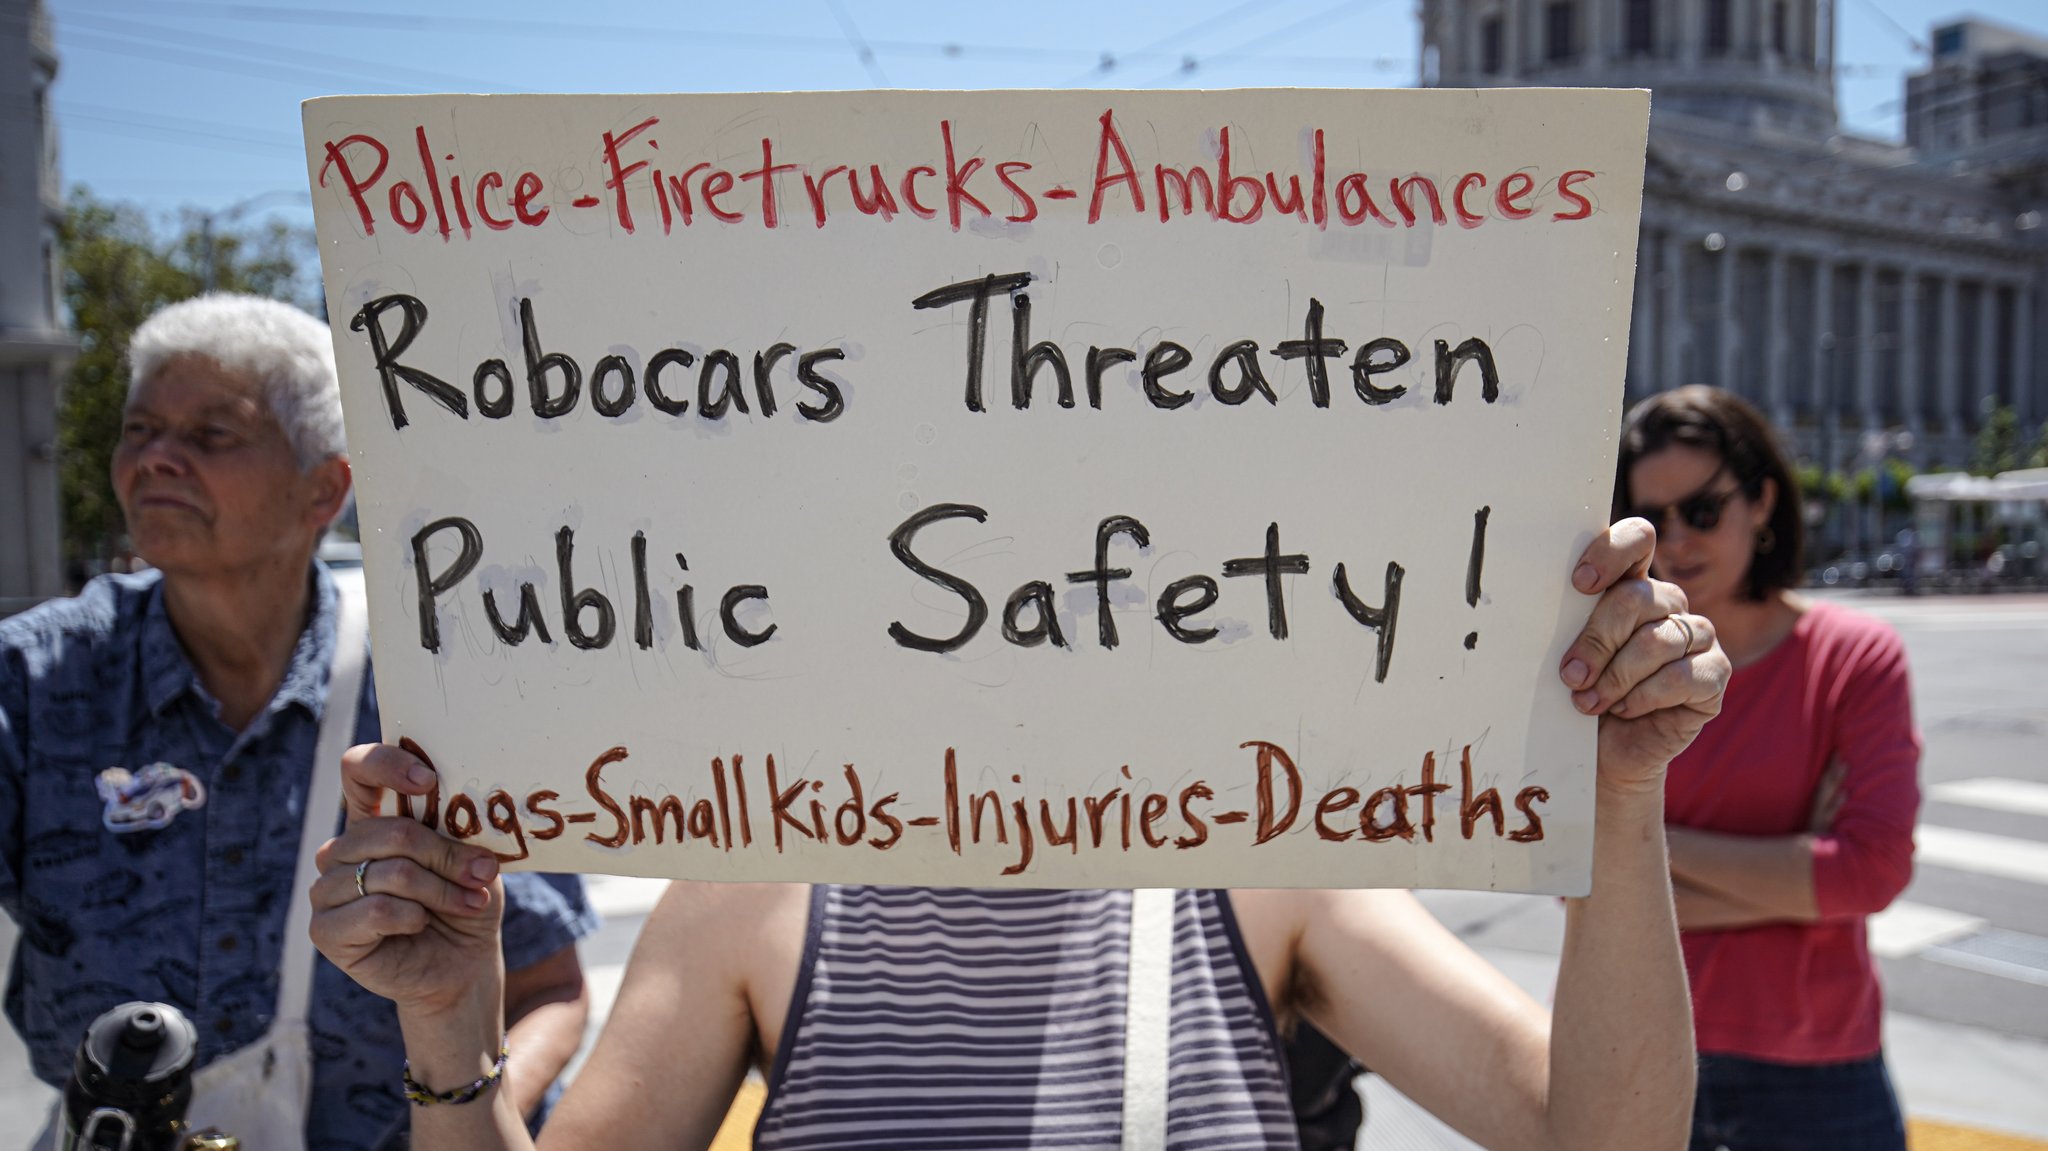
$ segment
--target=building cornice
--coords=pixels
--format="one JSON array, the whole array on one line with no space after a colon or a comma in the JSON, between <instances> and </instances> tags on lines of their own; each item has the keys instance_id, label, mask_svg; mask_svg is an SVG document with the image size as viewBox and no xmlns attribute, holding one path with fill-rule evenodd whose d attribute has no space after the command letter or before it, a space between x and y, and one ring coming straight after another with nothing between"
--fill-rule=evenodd
<instances>
[{"instance_id":1,"label":"building cornice","mask_svg":"<svg viewBox=\"0 0 2048 1151\"><path fill-rule=\"evenodd\" d=\"M0 329L0 364L9 367L35 363L47 363L61 371L76 357L80 344L75 334L59 330Z\"/></svg>"}]
</instances>

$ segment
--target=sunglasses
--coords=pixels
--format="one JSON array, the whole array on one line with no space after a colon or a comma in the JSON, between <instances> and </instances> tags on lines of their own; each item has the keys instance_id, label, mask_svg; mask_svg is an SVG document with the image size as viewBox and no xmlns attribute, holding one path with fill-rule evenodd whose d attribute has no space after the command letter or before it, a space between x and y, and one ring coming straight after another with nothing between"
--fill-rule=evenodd
<instances>
[{"instance_id":1,"label":"sunglasses","mask_svg":"<svg viewBox=\"0 0 2048 1151\"><path fill-rule=\"evenodd\" d=\"M1720 523L1723 511L1727 504L1742 492L1740 486L1717 492L1702 490L1671 504L1660 506L1639 506L1627 510L1624 517L1639 517L1647 520L1661 532L1669 514L1675 511L1683 523L1694 532L1707 533L1714 531Z\"/></svg>"}]
</instances>

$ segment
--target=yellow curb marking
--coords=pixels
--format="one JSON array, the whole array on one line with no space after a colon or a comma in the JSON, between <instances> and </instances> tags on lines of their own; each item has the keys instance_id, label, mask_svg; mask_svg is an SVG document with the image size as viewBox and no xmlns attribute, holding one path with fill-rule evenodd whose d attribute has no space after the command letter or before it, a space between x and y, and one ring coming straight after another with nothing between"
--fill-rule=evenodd
<instances>
[{"instance_id":1,"label":"yellow curb marking","mask_svg":"<svg viewBox=\"0 0 2048 1151\"><path fill-rule=\"evenodd\" d=\"M766 1096L765 1083L751 1076L743 1082L721 1127L711 1143L710 1151L747 1151L751 1147L753 1130L765 1104ZM2028 1148L2047 1145L2015 1144L2015 1147Z\"/></svg>"},{"instance_id":2,"label":"yellow curb marking","mask_svg":"<svg viewBox=\"0 0 2048 1151\"><path fill-rule=\"evenodd\" d=\"M1909 1145L1913 1151L2048 1151L2048 1141L1975 1129L1924 1119L1913 1119L1908 1122ZM752 1133L766 1100L765 1084L750 1076L742 1085L726 1118L711 1145L710 1151L749 1151Z\"/></svg>"},{"instance_id":3,"label":"yellow curb marking","mask_svg":"<svg viewBox=\"0 0 2048 1151\"><path fill-rule=\"evenodd\" d=\"M1911 1151L2048 1151L2048 1141L1957 1126L1924 1119L1908 1120L1908 1138Z\"/></svg>"}]
</instances>

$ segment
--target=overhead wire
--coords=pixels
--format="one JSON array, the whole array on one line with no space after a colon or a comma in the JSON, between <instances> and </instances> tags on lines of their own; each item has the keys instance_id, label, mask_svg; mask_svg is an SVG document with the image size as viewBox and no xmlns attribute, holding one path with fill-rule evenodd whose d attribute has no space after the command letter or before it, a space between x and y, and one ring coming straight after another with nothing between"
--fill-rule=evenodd
<instances>
[{"instance_id":1,"label":"overhead wire","mask_svg":"<svg viewBox=\"0 0 2048 1151\"><path fill-rule=\"evenodd\" d=\"M296 60L319 66L334 66L345 70L371 69L386 77L411 76L416 82L446 86L498 89L500 84L474 77L331 54L271 43L229 37L214 33L198 33L157 23L127 18L112 18L86 13L73 13L64 21L67 27L81 26L90 30L181 44L202 49L213 48L232 54L260 60Z\"/></svg>"},{"instance_id":2,"label":"overhead wire","mask_svg":"<svg viewBox=\"0 0 2048 1151\"><path fill-rule=\"evenodd\" d=\"M187 65L210 71L230 73L256 79L302 85L313 79L355 88L414 89L416 85L394 81L389 77L379 77L324 68L267 64L261 61L228 54L180 48L123 39L98 33L78 31L67 35L67 41L80 47L140 59Z\"/></svg>"},{"instance_id":3,"label":"overhead wire","mask_svg":"<svg viewBox=\"0 0 2048 1151\"><path fill-rule=\"evenodd\" d=\"M654 40L839 54L846 51L847 40L843 37L634 24L547 21L505 17L452 16L411 12L324 8L260 7L207 0L151 0L148 11L157 15L181 12L229 21L416 32L435 30L469 33L638 44ZM924 55L971 63L1005 59L1055 61L1099 58L1103 53L1092 49L1011 43L991 44L956 41L860 37L876 57ZM1357 67L1360 59L1349 55L1256 55L1259 62L1300 66ZM1153 49L1120 55L1123 61L1173 59L1175 54ZM101 5L131 12L128 0L75 0L83 9Z\"/></svg>"},{"instance_id":4,"label":"overhead wire","mask_svg":"<svg viewBox=\"0 0 2048 1151\"><path fill-rule=\"evenodd\" d=\"M1929 46L1878 5L1875 0L1859 0L1859 3L1877 16L1899 34L1914 51L1923 56L1929 55Z\"/></svg>"},{"instance_id":5,"label":"overhead wire","mask_svg":"<svg viewBox=\"0 0 2048 1151\"><path fill-rule=\"evenodd\" d=\"M1125 60L1139 59L1158 52L1172 44L1237 21L1247 14L1269 8L1271 0L1244 0L1230 8L1170 33L1135 51L1121 56ZM1108 51L1104 51L1096 68L1067 82L1069 86L1107 73L1116 67L1119 57Z\"/></svg>"},{"instance_id":6,"label":"overhead wire","mask_svg":"<svg viewBox=\"0 0 2048 1151\"><path fill-rule=\"evenodd\" d=\"M1313 25L1325 23L1334 17L1348 13L1355 9L1382 2L1379 0L1343 0L1343 2L1281 27L1223 52L1200 59L1188 57L1179 68L1156 78L1143 86L1152 87L1165 83L1183 80L1206 64L1210 65L1247 56L1256 48L1292 36Z\"/></svg>"},{"instance_id":7,"label":"overhead wire","mask_svg":"<svg viewBox=\"0 0 2048 1151\"><path fill-rule=\"evenodd\" d=\"M839 0L829 0L830 9L841 26L848 42L855 50L857 58L875 82L882 87L890 87L889 82L872 49L863 38L858 28Z\"/></svg>"}]
</instances>

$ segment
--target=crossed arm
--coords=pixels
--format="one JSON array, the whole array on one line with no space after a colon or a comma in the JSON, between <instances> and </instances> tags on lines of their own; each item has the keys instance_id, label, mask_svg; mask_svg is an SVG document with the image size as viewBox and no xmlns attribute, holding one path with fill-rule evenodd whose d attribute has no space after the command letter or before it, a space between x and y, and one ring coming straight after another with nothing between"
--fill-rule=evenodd
<instances>
[{"instance_id":1,"label":"crossed arm","mask_svg":"<svg viewBox=\"0 0 2048 1151\"><path fill-rule=\"evenodd\" d=\"M1863 916L1883 910L1905 887L1912 876L1913 828L1919 802L1917 775L1920 745L1913 728L1910 690L1903 648L1896 636L1884 632L1846 658L1837 683L1830 684L1829 738L1837 753L1816 788L1807 829L1790 835L1749 836L1673 827L1669 830L1670 868L1680 925L1689 930L1736 928L1776 922L1806 923Z\"/></svg>"}]
</instances>

